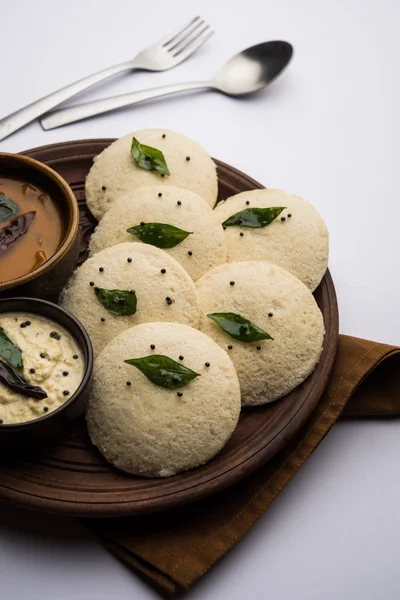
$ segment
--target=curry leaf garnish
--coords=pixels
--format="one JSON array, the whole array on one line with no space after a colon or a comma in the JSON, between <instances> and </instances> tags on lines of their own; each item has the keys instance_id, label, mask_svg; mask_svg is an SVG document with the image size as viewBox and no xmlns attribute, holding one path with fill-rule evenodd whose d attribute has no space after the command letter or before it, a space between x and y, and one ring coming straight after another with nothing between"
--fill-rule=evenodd
<instances>
[{"instance_id":1,"label":"curry leaf garnish","mask_svg":"<svg viewBox=\"0 0 400 600\"><path fill-rule=\"evenodd\" d=\"M0 222L4 222L13 217L17 215L19 208L18 206L12 199L5 195L0 193Z\"/></svg>"},{"instance_id":2,"label":"curry leaf garnish","mask_svg":"<svg viewBox=\"0 0 400 600\"><path fill-rule=\"evenodd\" d=\"M23 365L22 352L18 346L16 346L8 336L3 328L0 325L0 356L9 364L13 367L18 369L22 369Z\"/></svg>"},{"instance_id":3,"label":"curry leaf garnish","mask_svg":"<svg viewBox=\"0 0 400 600\"><path fill-rule=\"evenodd\" d=\"M149 171L157 171L164 175L170 175L170 173L163 154L160 150L140 143L135 137L132 137L131 153L134 160L135 160L139 167Z\"/></svg>"},{"instance_id":4,"label":"curry leaf garnish","mask_svg":"<svg viewBox=\"0 0 400 600\"><path fill-rule=\"evenodd\" d=\"M269 339L272 340L274 339L265 331L256 325L251 321L238 314L229 312L227 313L211 313L206 316L211 319L225 332L238 341L251 342Z\"/></svg>"},{"instance_id":5,"label":"curry leaf garnish","mask_svg":"<svg viewBox=\"0 0 400 600\"><path fill-rule=\"evenodd\" d=\"M254 228L261 228L266 226L273 222L281 213L286 207L270 207L266 208L247 208L232 215L221 224L225 227L232 226L238 226Z\"/></svg>"},{"instance_id":6,"label":"curry leaf garnish","mask_svg":"<svg viewBox=\"0 0 400 600\"><path fill-rule=\"evenodd\" d=\"M129 316L135 314L137 307L137 298L134 290L129 291L116 289L110 290L98 287L94 287L94 291L98 300L111 313L118 316Z\"/></svg>"},{"instance_id":7,"label":"curry leaf garnish","mask_svg":"<svg viewBox=\"0 0 400 600\"><path fill-rule=\"evenodd\" d=\"M158 223L145 223L128 228L127 232L138 238L143 242L164 249L172 248L180 243L194 232L189 232L168 224Z\"/></svg>"},{"instance_id":8,"label":"curry leaf garnish","mask_svg":"<svg viewBox=\"0 0 400 600\"><path fill-rule=\"evenodd\" d=\"M38 399L42 399L47 398L47 393L39 386L32 385L17 373L8 365L0 360L0 381L11 390L28 397Z\"/></svg>"},{"instance_id":9,"label":"curry leaf garnish","mask_svg":"<svg viewBox=\"0 0 400 600\"><path fill-rule=\"evenodd\" d=\"M0 229L0 254L7 251L9 247L28 231L29 228L36 215L36 211L30 211L12 219L8 225Z\"/></svg>"},{"instance_id":10,"label":"curry leaf garnish","mask_svg":"<svg viewBox=\"0 0 400 600\"><path fill-rule=\"evenodd\" d=\"M137 368L154 384L161 387L174 390L175 389L181 388L200 375L192 370L175 361L169 357L164 355L152 355L144 357L126 360L124 362Z\"/></svg>"}]
</instances>

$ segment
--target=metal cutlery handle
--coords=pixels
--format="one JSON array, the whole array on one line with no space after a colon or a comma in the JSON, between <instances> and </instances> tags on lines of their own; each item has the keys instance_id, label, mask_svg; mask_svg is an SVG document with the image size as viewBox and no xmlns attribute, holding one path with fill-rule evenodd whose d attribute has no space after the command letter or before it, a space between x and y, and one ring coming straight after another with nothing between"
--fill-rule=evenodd
<instances>
[{"instance_id":1,"label":"metal cutlery handle","mask_svg":"<svg viewBox=\"0 0 400 600\"><path fill-rule=\"evenodd\" d=\"M61 89L37 101L36 101L0 120L0 140L2 140L17 130L73 96L106 79L121 72L134 68L133 61L118 64L100 71L90 76L84 78Z\"/></svg>"},{"instance_id":2,"label":"metal cutlery handle","mask_svg":"<svg viewBox=\"0 0 400 600\"><path fill-rule=\"evenodd\" d=\"M194 82L192 83L177 84L165 86L124 94L74 106L68 108L57 110L45 116L40 120L42 127L46 130L55 128L77 121L113 110L119 108L145 101L151 99L194 89L209 88L213 85L208 82Z\"/></svg>"}]
</instances>

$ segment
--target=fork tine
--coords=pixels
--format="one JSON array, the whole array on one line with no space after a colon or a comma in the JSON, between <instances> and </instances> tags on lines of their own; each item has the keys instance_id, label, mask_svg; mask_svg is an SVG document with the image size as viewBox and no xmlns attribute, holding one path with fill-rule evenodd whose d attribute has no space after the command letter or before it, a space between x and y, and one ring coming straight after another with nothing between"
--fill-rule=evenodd
<instances>
[{"instance_id":1,"label":"fork tine","mask_svg":"<svg viewBox=\"0 0 400 600\"><path fill-rule=\"evenodd\" d=\"M192 54L206 42L215 32L207 27L204 28L194 40L191 40L181 48L172 55L175 57L179 56L183 61L187 58ZM205 35L202 35L207 31L209 32Z\"/></svg>"},{"instance_id":2,"label":"fork tine","mask_svg":"<svg viewBox=\"0 0 400 600\"><path fill-rule=\"evenodd\" d=\"M204 23L201 28L197 28L192 32L184 37L182 40L177 43L171 48L168 49L174 55L185 48L194 41L206 31L209 29L209 25Z\"/></svg>"},{"instance_id":3,"label":"fork tine","mask_svg":"<svg viewBox=\"0 0 400 600\"><path fill-rule=\"evenodd\" d=\"M166 44L164 44L165 49L169 51L173 51L176 47L195 32L197 31L206 24L203 19L199 19L190 27L185 29L185 31L183 31L172 40Z\"/></svg>"},{"instance_id":4,"label":"fork tine","mask_svg":"<svg viewBox=\"0 0 400 600\"><path fill-rule=\"evenodd\" d=\"M180 27L172 32L171 32L159 40L156 45L160 45L164 46L172 41L184 31L186 30L199 20L200 20L200 16L196 16L196 17L190 20L184 27Z\"/></svg>"}]
</instances>

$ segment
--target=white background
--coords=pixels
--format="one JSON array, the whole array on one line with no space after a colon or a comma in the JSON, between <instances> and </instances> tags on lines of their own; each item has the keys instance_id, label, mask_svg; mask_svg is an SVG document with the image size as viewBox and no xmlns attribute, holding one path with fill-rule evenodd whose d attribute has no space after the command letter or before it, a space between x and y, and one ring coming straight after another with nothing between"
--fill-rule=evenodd
<instances>
[{"instance_id":1,"label":"white background","mask_svg":"<svg viewBox=\"0 0 400 600\"><path fill-rule=\"evenodd\" d=\"M167 83L208 78L231 55L248 46L270 39L286 39L295 46L295 57L288 71L268 90L248 99L232 99L208 91L156 101L45 133L36 122L0 143L0 151L17 151L45 144L82 138L116 137L143 127L173 128L195 138L214 156L241 169L269 187L279 187L303 196L317 206L329 226L331 241L330 265L338 295L342 333L400 344L399 270L400 266L399 233L400 218L399 175L400 114L399 51L400 2L396 0L250 0L242 1L136 0L0 0L1 68L0 117L70 82L112 64L129 59L139 49L199 13L213 25L217 34L190 60L171 72L125 74L80 97L85 100ZM337 424L305 466L248 535L185 596L190 600L262 598L281 600L397 600L400 596L400 421L382 422L373 421ZM2 600L117 600L159 598L158 594L107 554L76 521L4 507L0 507L0 596Z\"/></svg>"}]
</instances>

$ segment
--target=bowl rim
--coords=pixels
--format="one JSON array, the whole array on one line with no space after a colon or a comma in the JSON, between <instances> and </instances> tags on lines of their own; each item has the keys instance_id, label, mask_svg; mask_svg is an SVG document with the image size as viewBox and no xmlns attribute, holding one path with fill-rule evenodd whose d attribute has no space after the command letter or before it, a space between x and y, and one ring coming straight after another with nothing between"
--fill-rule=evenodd
<instances>
[{"instance_id":1,"label":"bowl rim","mask_svg":"<svg viewBox=\"0 0 400 600\"><path fill-rule=\"evenodd\" d=\"M46 272L60 262L70 248L75 239L79 229L79 209L77 200L72 190L68 184L58 173L48 166L35 159L16 153L0 152L0 166L2 158L6 158L22 165L29 165L52 179L56 186L57 184L68 200L72 215L72 222L66 233L65 239L54 254L42 265L33 271L19 277L4 282L0 282L0 291L10 289L29 282Z\"/></svg>"},{"instance_id":2,"label":"bowl rim","mask_svg":"<svg viewBox=\"0 0 400 600\"><path fill-rule=\"evenodd\" d=\"M11 302L16 303L17 301L28 302L34 305L50 306L57 312L64 314L80 331L86 347L88 355L83 376L80 384L73 394L62 404L56 409L40 417L18 423L7 423L0 424L0 431L6 431L28 429L32 426L53 418L73 403L76 399L84 390L90 381L92 375L94 363L94 356L92 344L89 336L86 330L82 324L71 312L55 303L43 299L30 297L10 297L5 298L0 298L0 317L2 313L2 303ZM67 330L76 341L79 346L83 346L78 341L69 328L62 325L54 318L49 319L56 322L62 327ZM32 309L31 314L42 316L44 315ZM22 312L17 309L14 311L7 310L7 313L14 312ZM27 313L30 311L22 311Z\"/></svg>"}]
</instances>

